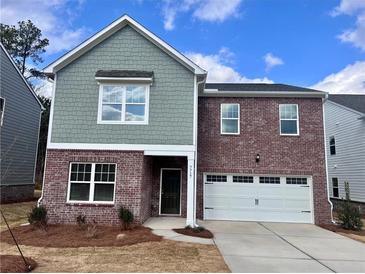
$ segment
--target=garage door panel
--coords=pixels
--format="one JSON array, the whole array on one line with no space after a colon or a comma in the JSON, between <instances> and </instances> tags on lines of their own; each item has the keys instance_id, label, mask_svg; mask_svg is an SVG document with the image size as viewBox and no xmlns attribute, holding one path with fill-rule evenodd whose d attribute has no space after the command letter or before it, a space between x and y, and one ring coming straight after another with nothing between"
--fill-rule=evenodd
<instances>
[{"instance_id":1,"label":"garage door panel","mask_svg":"<svg viewBox=\"0 0 365 274\"><path fill-rule=\"evenodd\" d=\"M311 202L311 193L312 189L310 185L302 185L286 184L286 179L282 177L279 184L259 183L259 176L252 175L248 175L256 178L253 183L232 183L232 179L233 175L225 175L227 178L227 182L221 183L214 182L205 184L204 195L204 218L216 220L233 220L287 222L312 223ZM309 184L312 180L307 180Z\"/></svg>"}]
</instances>

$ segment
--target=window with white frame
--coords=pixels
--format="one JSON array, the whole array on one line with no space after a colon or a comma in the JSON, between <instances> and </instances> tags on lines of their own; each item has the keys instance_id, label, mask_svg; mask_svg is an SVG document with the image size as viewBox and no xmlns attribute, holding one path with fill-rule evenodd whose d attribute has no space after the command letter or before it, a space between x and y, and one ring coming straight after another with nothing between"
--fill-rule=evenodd
<instances>
[{"instance_id":1,"label":"window with white frame","mask_svg":"<svg viewBox=\"0 0 365 274\"><path fill-rule=\"evenodd\" d=\"M336 149L335 138L336 137L332 136L329 138L330 154L331 155L336 155Z\"/></svg>"},{"instance_id":2,"label":"window with white frame","mask_svg":"<svg viewBox=\"0 0 365 274\"><path fill-rule=\"evenodd\" d=\"M221 104L221 134L239 134L240 132L240 124L239 126L240 120L240 109L239 104Z\"/></svg>"},{"instance_id":3,"label":"window with white frame","mask_svg":"<svg viewBox=\"0 0 365 274\"><path fill-rule=\"evenodd\" d=\"M3 120L5 105L5 99L1 97L0 98L0 126L4 125L3 124Z\"/></svg>"},{"instance_id":4,"label":"window with white frame","mask_svg":"<svg viewBox=\"0 0 365 274\"><path fill-rule=\"evenodd\" d=\"M116 177L116 164L82 163L71 163L70 168L68 195L68 201L73 202L103 203L113 203L114 199L114 193Z\"/></svg>"},{"instance_id":5,"label":"window with white frame","mask_svg":"<svg viewBox=\"0 0 365 274\"><path fill-rule=\"evenodd\" d=\"M339 193L338 178L333 177L332 180L332 190L333 196L334 198L338 198L339 197Z\"/></svg>"},{"instance_id":6,"label":"window with white frame","mask_svg":"<svg viewBox=\"0 0 365 274\"><path fill-rule=\"evenodd\" d=\"M280 125L280 134L283 135L299 135L299 128L298 109L298 105L296 104L281 104L279 105Z\"/></svg>"},{"instance_id":7,"label":"window with white frame","mask_svg":"<svg viewBox=\"0 0 365 274\"><path fill-rule=\"evenodd\" d=\"M120 84L100 84L98 123L102 123L119 124L117 123L128 124L148 124L148 107L149 85L145 84L130 84L126 85Z\"/></svg>"}]
</instances>

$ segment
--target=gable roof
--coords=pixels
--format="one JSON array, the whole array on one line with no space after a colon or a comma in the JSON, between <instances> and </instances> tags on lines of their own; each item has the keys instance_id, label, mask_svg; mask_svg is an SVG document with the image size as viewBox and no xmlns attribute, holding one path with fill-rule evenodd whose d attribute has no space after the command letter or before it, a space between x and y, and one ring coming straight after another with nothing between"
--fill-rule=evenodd
<instances>
[{"instance_id":1,"label":"gable roof","mask_svg":"<svg viewBox=\"0 0 365 274\"><path fill-rule=\"evenodd\" d=\"M32 88L24 77L22 73L20 71L12 58L5 48L1 42L0 43L1 48L5 53L5 54L10 61L13 66L27 87L28 89L36 100L40 107L42 111L45 109L41 102L39 101L38 97Z\"/></svg>"},{"instance_id":2,"label":"gable roof","mask_svg":"<svg viewBox=\"0 0 365 274\"><path fill-rule=\"evenodd\" d=\"M278 96L295 97L320 97L324 98L326 96L326 92L321 91L302 87L283 84L254 83L206 83L204 92L205 96L265 96L274 97Z\"/></svg>"},{"instance_id":3,"label":"gable roof","mask_svg":"<svg viewBox=\"0 0 365 274\"><path fill-rule=\"evenodd\" d=\"M328 100L352 109L362 113L365 113L365 93L364 95L358 94L331 94L328 96Z\"/></svg>"},{"instance_id":4,"label":"gable roof","mask_svg":"<svg viewBox=\"0 0 365 274\"><path fill-rule=\"evenodd\" d=\"M135 30L161 49L173 58L183 65L196 74L201 75L205 75L206 71L201 68L189 59L174 48L151 32L128 15L124 15L113 22L86 40L47 66L44 70L45 74L50 74L54 73L67 65L98 44L109 37L113 34L127 25L131 26Z\"/></svg>"}]
</instances>

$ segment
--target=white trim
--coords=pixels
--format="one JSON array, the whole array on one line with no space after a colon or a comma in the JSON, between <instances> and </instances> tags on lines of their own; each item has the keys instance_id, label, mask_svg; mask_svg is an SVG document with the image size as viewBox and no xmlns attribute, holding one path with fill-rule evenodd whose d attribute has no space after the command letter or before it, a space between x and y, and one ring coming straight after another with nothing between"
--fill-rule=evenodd
<instances>
[{"instance_id":1,"label":"white trim","mask_svg":"<svg viewBox=\"0 0 365 274\"><path fill-rule=\"evenodd\" d=\"M90 144L80 143L49 143L46 149L62 149L85 150L119 150L146 151L144 150L151 151L175 151L194 152L195 150L194 145L161 145L139 144L110 144L94 143Z\"/></svg>"},{"instance_id":2,"label":"white trim","mask_svg":"<svg viewBox=\"0 0 365 274\"><path fill-rule=\"evenodd\" d=\"M47 139L47 149L48 149L51 143L52 132L53 122L54 111L55 97L56 85L57 79L57 75L55 75L55 77L53 81L52 93L51 98L51 105L50 110L49 123Z\"/></svg>"},{"instance_id":3,"label":"white trim","mask_svg":"<svg viewBox=\"0 0 365 274\"><path fill-rule=\"evenodd\" d=\"M115 203L115 199L117 171L117 164L115 163L94 162L79 162L75 161L77 162L70 162L69 165L69 173L67 189L67 196L66 203L69 204L103 204L112 205ZM71 168L72 164L91 164L91 170L90 181L81 181L77 182L73 181L72 183L88 183L90 184L89 195L89 200L87 201L70 200L71 177ZM114 182L96 182L94 176L95 178L95 168L96 164L111 164L115 165L115 169ZM113 192L113 201L94 201L95 191L95 184L100 184L107 184L114 185Z\"/></svg>"},{"instance_id":4,"label":"white trim","mask_svg":"<svg viewBox=\"0 0 365 274\"><path fill-rule=\"evenodd\" d=\"M5 109L6 99L4 97L0 96L0 99L4 100L3 101L3 108L1 113L0 122L0 128L3 124Z\"/></svg>"},{"instance_id":5,"label":"white trim","mask_svg":"<svg viewBox=\"0 0 365 274\"><path fill-rule=\"evenodd\" d=\"M123 15L123 16L116 20L100 31L55 61L49 65L43 71L49 73L54 73L56 72L80 56L85 52L93 47L127 25L129 25L149 40L168 54L175 59L195 73L198 74L206 74L206 71L201 68L175 49L155 35L133 19L127 15Z\"/></svg>"},{"instance_id":6,"label":"white trim","mask_svg":"<svg viewBox=\"0 0 365 274\"><path fill-rule=\"evenodd\" d=\"M305 97L312 98L314 97L323 98L327 95L326 94L325 92L317 91L319 92L305 91L294 91L296 92L290 91L221 91L214 89L205 89L203 93L199 96L206 97Z\"/></svg>"},{"instance_id":7,"label":"white trim","mask_svg":"<svg viewBox=\"0 0 365 274\"><path fill-rule=\"evenodd\" d=\"M162 216L181 216L181 204L182 190L182 168L161 168L160 171L160 183L159 200L159 215ZM163 170L179 170L180 172L180 199L179 214L175 214L161 213L161 205L162 187L162 178Z\"/></svg>"},{"instance_id":8,"label":"white trim","mask_svg":"<svg viewBox=\"0 0 365 274\"><path fill-rule=\"evenodd\" d=\"M236 103L221 103L220 106L220 134L223 135L240 135L240 104ZM238 107L238 117L236 118L223 118L223 114L222 109L224 105L237 105ZM237 120L238 122L238 132L234 133L227 132L223 132L223 119L226 120Z\"/></svg>"},{"instance_id":9,"label":"white trim","mask_svg":"<svg viewBox=\"0 0 365 274\"><path fill-rule=\"evenodd\" d=\"M126 109L126 105L131 104L139 104L137 103L127 103L126 100L126 86L129 84L122 83L124 84L118 83L120 84L112 83L104 83L99 85L99 96L98 103L97 120L97 124L115 124L138 125L148 125L149 121L149 103L150 85L146 84L133 84L136 85L145 87L145 103L140 103L140 105L144 105L145 107L145 120L143 121L125 121ZM102 120L102 109L103 101L102 103L103 87L105 86L115 86L122 87L123 91L122 98L122 102L117 104L121 104L122 106L121 121L112 121Z\"/></svg>"},{"instance_id":10,"label":"white trim","mask_svg":"<svg viewBox=\"0 0 365 274\"><path fill-rule=\"evenodd\" d=\"M189 159L194 159L194 152L192 151L187 151L169 150L145 150L144 153L144 155L149 156L181 156L186 157Z\"/></svg>"},{"instance_id":11,"label":"white trim","mask_svg":"<svg viewBox=\"0 0 365 274\"><path fill-rule=\"evenodd\" d=\"M102 82L102 81L109 82L117 82L115 81L124 82L147 82L151 83L153 80L153 78L151 77L144 78L140 77L95 77L96 80Z\"/></svg>"},{"instance_id":12,"label":"white trim","mask_svg":"<svg viewBox=\"0 0 365 274\"><path fill-rule=\"evenodd\" d=\"M290 103L286 104L279 104L279 130L280 136L298 136L300 135L299 116L299 105L297 104L293 104ZM280 107L285 105L294 105L296 106L297 118L295 119L290 119L284 118L286 119L282 119L280 114L281 112ZM295 134L282 133L281 130L281 120L287 120L296 121L297 123L297 133Z\"/></svg>"},{"instance_id":13,"label":"white trim","mask_svg":"<svg viewBox=\"0 0 365 274\"><path fill-rule=\"evenodd\" d=\"M26 85L33 96L35 98L41 109L41 111L45 110L44 106L42 104L39 100L36 94L29 84L28 83L26 79L25 79L23 75L20 71L12 58L5 48L1 42L0 41L0 45L3 50L17 72L20 76L23 81Z\"/></svg>"}]
</instances>

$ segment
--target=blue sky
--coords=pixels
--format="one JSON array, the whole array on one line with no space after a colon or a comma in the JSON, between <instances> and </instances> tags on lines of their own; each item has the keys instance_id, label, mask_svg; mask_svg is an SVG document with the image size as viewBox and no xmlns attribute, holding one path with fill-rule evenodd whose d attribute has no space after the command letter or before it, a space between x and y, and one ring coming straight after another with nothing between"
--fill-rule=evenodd
<instances>
[{"instance_id":1,"label":"blue sky","mask_svg":"<svg viewBox=\"0 0 365 274\"><path fill-rule=\"evenodd\" d=\"M319 88L335 93L365 93L365 0L225 0L189 0L173 1L123 0L107 0L103 1L91 0L76 1L68 0L42 0L12 1L3 0L1 6L2 23L13 24L19 20L32 19L50 40L50 45L44 57L45 61L41 67L56 59L80 42L122 15L127 13L146 27L207 70L209 81L239 82L274 82Z\"/></svg>"}]
</instances>

